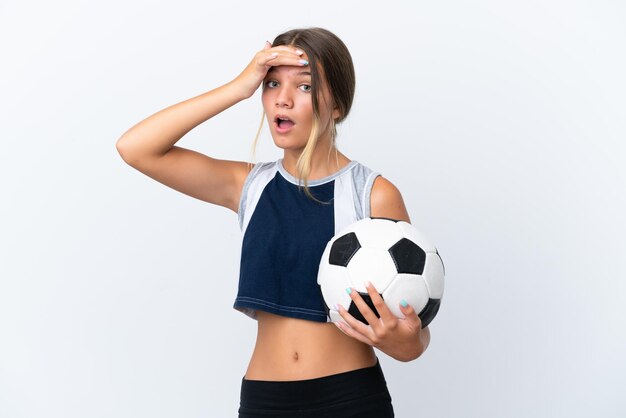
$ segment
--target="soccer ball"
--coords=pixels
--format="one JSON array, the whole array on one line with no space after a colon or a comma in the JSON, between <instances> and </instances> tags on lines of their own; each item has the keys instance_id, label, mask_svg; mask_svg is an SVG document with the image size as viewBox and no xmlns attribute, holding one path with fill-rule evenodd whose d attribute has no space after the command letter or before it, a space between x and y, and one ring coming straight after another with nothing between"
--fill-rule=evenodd
<instances>
[{"instance_id":1,"label":"soccer ball","mask_svg":"<svg viewBox=\"0 0 626 418\"><path fill-rule=\"evenodd\" d=\"M443 293L445 272L443 264L436 248L422 233L409 223L392 219L367 217L353 223L338 233L328 242L321 259L317 279L322 294L327 315L331 322L344 321L335 307L338 302L354 317L364 323L368 324L346 291L349 286L356 290L376 315L380 317L373 304L364 283L369 280L380 294L392 313L399 318L406 318L398 306L402 298L414 308L421 320L423 329L429 324L438 312Z\"/></svg>"}]
</instances>

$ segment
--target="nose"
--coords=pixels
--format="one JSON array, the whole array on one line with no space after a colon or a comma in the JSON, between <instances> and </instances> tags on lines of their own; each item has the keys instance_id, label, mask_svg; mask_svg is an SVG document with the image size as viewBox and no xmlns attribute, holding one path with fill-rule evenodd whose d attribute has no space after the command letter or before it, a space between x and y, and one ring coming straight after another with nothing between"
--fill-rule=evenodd
<instances>
[{"instance_id":1,"label":"nose","mask_svg":"<svg viewBox=\"0 0 626 418\"><path fill-rule=\"evenodd\" d=\"M275 103L276 107L283 108L291 108L293 105L293 101L291 96L287 88L280 88L278 92L277 91L276 99Z\"/></svg>"}]
</instances>

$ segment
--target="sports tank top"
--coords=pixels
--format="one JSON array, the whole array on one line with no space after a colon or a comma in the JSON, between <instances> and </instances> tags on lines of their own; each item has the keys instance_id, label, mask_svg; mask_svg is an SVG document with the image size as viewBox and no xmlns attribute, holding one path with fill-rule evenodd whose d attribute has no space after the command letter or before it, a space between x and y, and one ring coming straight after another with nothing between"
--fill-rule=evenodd
<instances>
[{"instance_id":1,"label":"sports tank top","mask_svg":"<svg viewBox=\"0 0 626 418\"><path fill-rule=\"evenodd\" d=\"M238 291L233 307L252 318L256 319L256 311L260 310L284 316L320 322L329 322L317 278L319 264L326 245L335 234L350 224L370 215L370 194L375 179L379 174L353 160L340 170L325 178L308 181L309 190L315 198L329 204L318 203L306 195L303 187L298 187L298 180L284 169L282 158L273 162L262 162L255 164L245 180L239 205L238 215L242 238Z\"/></svg>"}]
</instances>

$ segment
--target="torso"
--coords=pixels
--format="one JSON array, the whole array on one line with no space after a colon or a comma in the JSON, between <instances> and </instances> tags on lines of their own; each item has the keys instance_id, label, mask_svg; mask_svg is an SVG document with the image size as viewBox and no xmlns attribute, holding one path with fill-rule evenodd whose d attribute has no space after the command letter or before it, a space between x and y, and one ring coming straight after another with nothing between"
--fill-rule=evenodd
<instances>
[{"instance_id":1,"label":"torso","mask_svg":"<svg viewBox=\"0 0 626 418\"><path fill-rule=\"evenodd\" d=\"M376 357L372 347L344 334L333 324L286 317L262 311L257 311L258 332L255 347L244 378L248 380L285 381L311 379L373 366L376 364ZM339 152L340 169L351 161ZM316 173L318 177L324 177L330 173Z\"/></svg>"},{"instance_id":2,"label":"torso","mask_svg":"<svg viewBox=\"0 0 626 418\"><path fill-rule=\"evenodd\" d=\"M333 323L324 323L280 316L258 310L258 330L255 348L244 379L251 380L284 381L312 379L376 365L376 357L372 347L344 334Z\"/></svg>"}]
</instances>

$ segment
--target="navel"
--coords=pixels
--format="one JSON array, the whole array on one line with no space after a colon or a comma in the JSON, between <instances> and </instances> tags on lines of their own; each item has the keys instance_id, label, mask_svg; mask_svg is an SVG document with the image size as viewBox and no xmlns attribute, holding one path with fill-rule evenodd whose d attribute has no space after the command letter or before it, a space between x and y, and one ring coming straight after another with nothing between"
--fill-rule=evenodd
<instances>
[{"instance_id":1,"label":"navel","mask_svg":"<svg viewBox=\"0 0 626 418\"><path fill-rule=\"evenodd\" d=\"M294 352L293 357L294 361L298 361L299 360L299 356L298 352Z\"/></svg>"}]
</instances>

